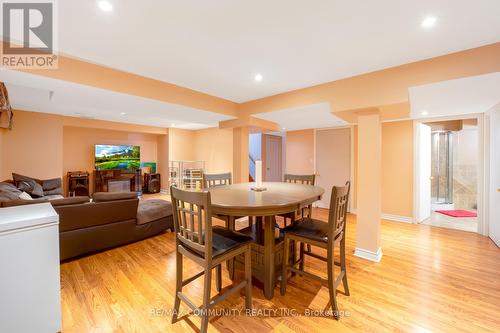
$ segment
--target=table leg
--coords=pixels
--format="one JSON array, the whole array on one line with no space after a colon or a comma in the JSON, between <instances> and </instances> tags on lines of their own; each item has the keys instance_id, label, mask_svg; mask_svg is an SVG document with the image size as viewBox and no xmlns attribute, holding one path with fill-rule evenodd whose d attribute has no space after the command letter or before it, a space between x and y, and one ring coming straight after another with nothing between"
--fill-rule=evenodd
<instances>
[{"instance_id":1,"label":"table leg","mask_svg":"<svg viewBox=\"0 0 500 333\"><path fill-rule=\"evenodd\" d=\"M235 267L235 259L233 258L226 262L229 275L230 279L232 280L234 279ZM232 231L236 230L235 229L235 220L233 216L228 216L227 219L227 228Z\"/></svg>"},{"instance_id":2,"label":"table leg","mask_svg":"<svg viewBox=\"0 0 500 333\"><path fill-rule=\"evenodd\" d=\"M264 218L264 294L267 299L272 299L274 292L274 281L275 283L274 274L274 254L275 250L274 229L274 220L271 215Z\"/></svg>"}]
</instances>

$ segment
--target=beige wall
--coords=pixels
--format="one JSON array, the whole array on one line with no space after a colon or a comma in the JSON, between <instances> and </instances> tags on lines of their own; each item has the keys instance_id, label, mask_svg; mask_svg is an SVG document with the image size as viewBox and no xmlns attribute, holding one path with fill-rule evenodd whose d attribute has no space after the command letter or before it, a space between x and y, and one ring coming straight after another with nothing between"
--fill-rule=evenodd
<instances>
[{"instance_id":1,"label":"beige wall","mask_svg":"<svg viewBox=\"0 0 500 333\"><path fill-rule=\"evenodd\" d=\"M412 121L387 122L382 124L382 213L385 214L409 217L413 216L413 130ZM313 130L287 132L286 151L287 151L286 166L287 172L304 174L313 172L313 165L308 163L307 158L313 159L314 141ZM354 173L353 177L355 184L353 189L352 208L357 209L357 167L358 150L357 142L358 128L354 125L353 138L353 167Z\"/></svg>"},{"instance_id":2,"label":"beige wall","mask_svg":"<svg viewBox=\"0 0 500 333\"><path fill-rule=\"evenodd\" d=\"M382 128L382 214L388 214L409 217L413 217L413 124L411 120L405 121L383 123Z\"/></svg>"},{"instance_id":3,"label":"beige wall","mask_svg":"<svg viewBox=\"0 0 500 333\"><path fill-rule=\"evenodd\" d=\"M310 174L314 173L314 129L306 129L308 130L292 131L288 131L286 134L286 168L285 166L286 173L295 174Z\"/></svg>"},{"instance_id":4,"label":"beige wall","mask_svg":"<svg viewBox=\"0 0 500 333\"><path fill-rule=\"evenodd\" d=\"M206 161L205 168L206 173L212 173L233 172L233 129L225 129L211 128L209 129L199 130L194 132L194 155L196 160L202 160Z\"/></svg>"},{"instance_id":5,"label":"beige wall","mask_svg":"<svg viewBox=\"0 0 500 333\"><path fill-rule=\"evenodd\" d=\"M169 138L168 142L169 146L168 150L169 152L169 161L186 160L196 160L195 155L195 131L182 129L170 128L168 132L169 132Z\"/></svg>"},{"instance_id":6,"label":"beige wall","mask_svg":"<svg viewBox=\"0 0 500 333\"><path fill-rule=\"evenodd\" d=\"M93 147L95 143L110 144L132 144L141 146L141 160L156 162L165 182L168 177L168 137L166 129L161 128L117 123L95 120L91 120L47 114L14 110L14 122L12 131L0 130L0 180L11 179L11 172L24 174L43 179L59 177L65 178L66 172L79 170L92 172L94 168L93 159L94 154ZM115 130L120 128L124 130Z\"/></svg>"},{"instance_id":7,"label":"beige wall","mask_svg":"<svg viewBox=\"0 0 500 333\"><path fill-rule=\"evenodd\" d=\"M93 176L92 172L94 169L94 146L97 144L123 145L136 145L141 147L141 162L157 162L157 158L158 136L154 134L132 133L128 132L96 129L72 127L64 127L63 132L63 176L69 171L87 171L91 173L91 189L93 192Z\"/></svg>"},{"instance_id":8,"label":"beige wall","mask_svg":"<svg viewBox=\"0 0 500 333\"><path fill-rule=\"evenodd\" d=\"M18 112L14 111L14 116L13 129L9 131L3 131L3 139L1 153L2 174L0 180L11 179L11 172L29 175L39 178L50 178L61 177L63 173L63 148L62 150L63 127L61 117L39 113L25 112Z\"/></svg>"}]
</instances>

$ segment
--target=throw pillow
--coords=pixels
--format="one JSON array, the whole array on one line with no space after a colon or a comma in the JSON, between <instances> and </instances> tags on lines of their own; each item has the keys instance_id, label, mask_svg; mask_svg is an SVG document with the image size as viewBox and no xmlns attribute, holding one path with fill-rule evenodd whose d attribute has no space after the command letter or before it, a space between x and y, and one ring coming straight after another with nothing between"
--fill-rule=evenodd
<instances>
[{"instance_id":1,"label":"throw pillow","mask_svg":"<svg viewBox=\"0 0 500 333\"><path fill-rule=\"evenodd\" d=\"M33 199L27 192L23 192L19 195L19 199L26 200L33 200Z\"/></svg>"},{"instance_id":2,"label":"throw pillow","mask_svg":"<svg viewBox=\"0 0 500 333\"><path fill-rule=\"evenodd\" d=\"M20 190L29 194L36 197L41 197L44 195L42 186L34 180L22 180L24 181L19 181L17 184L17 188Z\"/></svg>"}]
</instances>

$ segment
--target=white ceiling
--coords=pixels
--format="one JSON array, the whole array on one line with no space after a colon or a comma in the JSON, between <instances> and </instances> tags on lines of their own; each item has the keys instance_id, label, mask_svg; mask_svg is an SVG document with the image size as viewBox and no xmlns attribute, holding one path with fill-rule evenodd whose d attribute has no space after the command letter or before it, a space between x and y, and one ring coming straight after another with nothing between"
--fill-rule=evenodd
<instances>
[{"instance_id":1,"label":"white ceiling","mask_svg":"<svg viewBox=\"0 0 500 333\"><path fill-rule=\"evenodd\" d=\"M292 130L296 130L312 128L321 128L345 126L348 123L338 117L331 114L331 110L328 103L320 103L311 105L294 108L284 109L276 111L256 114L254 115L255 117L271 121L278 123L282 129L287 131Z\"/></svg>"},{"instance_id":2,"label":"white ceiling","mask_svg":"<svg viewBox=\"0 0 500 333\"><path fill-rule=\"evenodd\" d=\"M206 1L194 0L109 0L114 8L112 12L105 13L98 8L97 1L66 0L58 1L59 19L59 48L63 53L100 64L187 87L238 102L250 100L308 86L500 41L500 0L426 0L412 1L390 0L369 1L363 0L272 0L255 0L251 1L217 0ZM422 29L419 24L426 15L435 15L438 20L436 26L428 30ZM263 74L263 81L258 83L253 80L256 73Z\"/></svg>"},{"instance_id":3,"label":"white ceiling","mask_svg":"<svg viewBox=\"0 0 500 333\"><path fill-rule=\"evenodd\" d=\"M70 116L162 127L175 127L187 129L199 129L218 126L219 121L232 119L232 117L220 114L144 98L53 79L21 72L6 70L0 70L0 80L5 82L9 93L9 97L13 108L29 111L49 113Z\"/></svg>"},{"instance_id":4,"label":"white ceiling","mask_svg":"<svg viewBox=\"0 0 500 333\"><path fill-rule=\"evenodd\" d=\"M411 108L411 118L428 118L446 116L465 115L485 112L500 102L500 72L489 74L442 82L409 88L409 93Z\"/></svg>"}]
</instances>

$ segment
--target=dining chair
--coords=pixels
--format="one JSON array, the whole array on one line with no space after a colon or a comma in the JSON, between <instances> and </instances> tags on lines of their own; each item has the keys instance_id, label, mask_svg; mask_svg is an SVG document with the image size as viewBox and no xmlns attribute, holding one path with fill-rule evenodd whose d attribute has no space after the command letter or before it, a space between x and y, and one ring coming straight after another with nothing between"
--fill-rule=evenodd
<instances>
[{"instance_id":1,"label":"dining chair","mask_svg":"<svg viewBox=\"0 0 500 333\"><path fill-rule=\"evenodd\" d=\"M287 225L287 221L289 218L292 224L298 217L302 218L307 217L311 218L312 209L312 205L307 206L309 207L304 207L297 211L278 215L284 219L284 227L288 226ZM284 174L284 182L289 183L296 183L315 186L315 174L309 175L302 175Z\"/></svg>"},{"instance_id":2,"label":"dining chair","mask_svg":"<svg viewBox=\"0 0 500 333\"><path fill-rule=\"evenodd\" d=\"M226 173L212 174L203 174L203 180L205 189L208 189L220 186L226 186L232 184L232 175L231 171ZM245 217L240 216L232 217L232 218L228 216L222 215L215 215L213 216L224 221L227 227L229 227L229 224ZM248 217L248 226L251 227L253 223L252 217ZM234 230L234 225L233 228Z\"/></svg>"},{"instance_id":3,"label":"dining chair","mask_svg":"<svg viewBox=\"0 0 500 333\"><path fill-rule=\"evenodd\" d=\"M250 310L252 306L251 237L227 229L222 227L212 226L211 199L209 191L190 191L182 190L171 186L170 191L172 200L174 225L176 236L176 287L174 307L174 314L172 318L172 324L177 321L181 299L196 314L202 318L200 332L206 332L208 327L209 310L241 289L245 287L245 308ZM245 279L235 286L221 294L222 283L221 272L221 264L225 261L232 259L240 254L244 254L244 261ZM182 292L182 288L200 277L204 275L203 296L203 303L199 308ZM203 267L202 272L183 280L183 257L187 257ZM216 288L219 293L217 297L211 299L211 281L213 268L216 268Z\"/></svg>"},{"instance_id":4,"label":"dining chair","mask_svg":"<svg viewBox=\"0 0 500 333\"><path fill-rule=\"evenodd\" d=\"M336 297L336 288L342 281L346 297L350 295L348 285L346 269L345 251L346 221L349 193L351 189L349 180L344 187L333 187L332 189L328 222L325 222L306 217L301 219L300 223L294 223L284 229L284 255L282 273L281 286L280 291L283 296L286 292L286 286L289 272L315 279L327 284L329 289L330 301L334 316L338 320L340 319ZM288 264L290 253L290 242L299 242L325 249L327 253L326 258L309 250L305 251L303 245L301 248L299 259L291 265ZM304 270L304 261L306 255L327 262L327 280ZM339 247L340 251L340 262L335 262L334 257L335 247ZM340 266L340 274L335 278L335 265ZM295 268L298 263L299 267Z\"/></svg>"}]
</instances>

